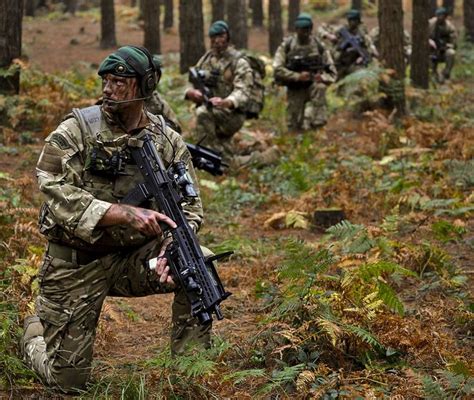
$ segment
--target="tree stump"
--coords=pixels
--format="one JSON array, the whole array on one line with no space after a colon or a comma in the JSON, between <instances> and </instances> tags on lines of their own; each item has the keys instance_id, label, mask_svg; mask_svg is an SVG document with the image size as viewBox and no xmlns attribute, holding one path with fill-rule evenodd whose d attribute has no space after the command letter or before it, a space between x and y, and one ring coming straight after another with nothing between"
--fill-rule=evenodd
<instances>
[{"instance_id":1,"label":"tree stump","mask_svg":"<svg viewBox=\"0 0 474 400\"><path fill-rule=\"evenodd\" d=\"M314 230L320 231L324 231L330 227L340 222L346 218L344 211L342 209L334 208L328 209L318 209L314 211L312 222L312 226Z\"/></svg>"}]
</instances>

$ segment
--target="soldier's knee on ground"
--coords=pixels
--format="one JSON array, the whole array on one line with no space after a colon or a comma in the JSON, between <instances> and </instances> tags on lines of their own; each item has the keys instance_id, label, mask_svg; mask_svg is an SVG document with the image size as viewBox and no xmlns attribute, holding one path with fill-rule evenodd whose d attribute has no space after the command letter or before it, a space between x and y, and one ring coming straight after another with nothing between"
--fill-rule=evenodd
<instances>
[{"instance_id":1,"label":"soldier's knee on ground","mask_svg":"<svg viewBox=\"0 0 474 400\"><path fill-rule=\"evenodd\" d=\"M171 344L171 351L173 355L178 355L183 354L188 344L196 344L208 349L211 345L211 338L212 324L205 326L199 325L198 320L190 315L190 305L184 292L185 291L179 289L175 294L175 295L172 307L172 321ZM210 249L203 246L200 247L205 258L215 255Z\"/></svg>"},{"instance_id":2,"label":"soldier's knee on ground","mask_svg":"<svg viewBox=\"0 0 474 400\"><path fill-rule=\"evenodd\" d=\"M60 390L66 393L77 393L85 388L90 375L90 367L84 368L78 368L75 366L69 366L71 367L52 368L52 379L56 387Z\"/></svg>"}]
</instances>

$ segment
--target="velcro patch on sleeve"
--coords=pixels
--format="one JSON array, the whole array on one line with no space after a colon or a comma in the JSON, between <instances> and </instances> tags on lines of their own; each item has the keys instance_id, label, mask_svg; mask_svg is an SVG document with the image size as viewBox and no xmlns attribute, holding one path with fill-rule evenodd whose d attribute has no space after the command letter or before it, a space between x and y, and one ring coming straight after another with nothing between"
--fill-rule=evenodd
<instances>
[{"instance_id":1,"label":"velcro patch on sleeve","mask_svg":"<svg viewBox=\"0 0 474 400\"><path fill-rule=\"evenodd\" d=\"M65 151L51 145L47 143L44 147L38 161L37 168L46 172L57 174L62 173L62 157L67 154Z\"/></svg>"}]
</instances>

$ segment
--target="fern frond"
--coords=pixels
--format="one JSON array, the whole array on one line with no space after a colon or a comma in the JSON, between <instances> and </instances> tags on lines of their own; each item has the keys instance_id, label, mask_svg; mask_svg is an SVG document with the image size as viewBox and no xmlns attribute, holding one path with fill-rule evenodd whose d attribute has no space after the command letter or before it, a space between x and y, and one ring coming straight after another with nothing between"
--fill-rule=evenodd
<instances>
[{"instance_id":1,"label":"fern frond","mask_svg":"<svg viewBox=\"0 0 474 400\"><path fill-rule=\"evenodd\" d=\"M337 240L343 240L350 239L354 238L357 234L365 229L364 225L359 225L353 224L346 220L344 220L339 223L330 227L326 231L331 237Z\"/></svg>"},{"instance_id":2,"label":"fern frond","mask_svg":"<svg viewBox=\"0 0 474 400\"><path fill-rule=\"evenodd\" d=\"M394 290L388 285L382 281L378 281L378 296L387 306L390 309L397 312L400 316L404 316L404 305L398 297Z\"/></svg>"},{"instance_id":3,"label":"fern frond","mask_svg":"<svg viewBox=\"0 0 474 400\"><path fill-rule=\"evenodd\" d=\"M384 347L371 333L364 329L355 325L345 324L343 327L345 331L346 331L353 334L364 342L375 348L379 349L380 350L384 349Z\"/></svg>"},{"instance_id":4,"label":"fern frond","mask_svg":"<svg viewBox=\"0 0 474 400\"><path fill-rule=\"evenodd\" d=\"M245 381L249 378L255 378L266 377L266 373L264 369L248 369L246 370L238 371L224 376L223 381L227 381L231 380L236 385L241 383Z\"/></svg>"},{"instance_id":5,"label":"fern frond","mask_svg":"<svg viewBox=\"0 0 474 400\"><path fill-rule=\"evenodd\" d=\"M328 336L332 345L336 347L337 342L342 332L341 328L335 322L325 318L318 318L316 322L322 332Z\"/></svg>"},{"instance_id":6,"label":"fern frond","mask_svg":"<svg viewBox=\"0 0 474 400\"><path fill-rule=\"evenodd\" d=\"M425 376L422 380L423 385L423 389L426 399L435 400L448 400L448 394L444 390L439 383L435 381L429 376Z\"/></svg>"},{"instance_id":7,"label":"fern frond","mask_svg":"<svg viewBox=\"0 0 474 400\"><path fill-rule=\"evenodd\" d=\"M358 273L360 277L366 281L368 281L373 278L376 278L381 276L385 273L389 274L398 273L405 276L417 276L414 272L405 268L401 266L396 263L389 261L382 261L384 260L373 263L369 263L361 266Z\"/></svg>"}]
</instances>

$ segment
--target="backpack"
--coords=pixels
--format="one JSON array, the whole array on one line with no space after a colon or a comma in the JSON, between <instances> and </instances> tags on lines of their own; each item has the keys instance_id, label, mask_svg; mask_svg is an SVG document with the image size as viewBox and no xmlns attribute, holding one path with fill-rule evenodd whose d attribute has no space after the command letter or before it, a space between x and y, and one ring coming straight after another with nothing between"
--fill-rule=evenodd
<instances>
[{"instance_id":1,"label":"backpack","mask_svg":"<svg viewBox=\"0 0 474 400\"><path fill-rule=\"evenodd\" d=\"M266 74L264 61L263 61L255 56L241 53L239 57L236 60L243 58L248 62L252 70L253 83L250 90L250 97L247 103L242 107L242 111L244 111L248 119L257 119L264 106L264 94L265 88L263 82Z\"/></svg>"}]
</instances>

